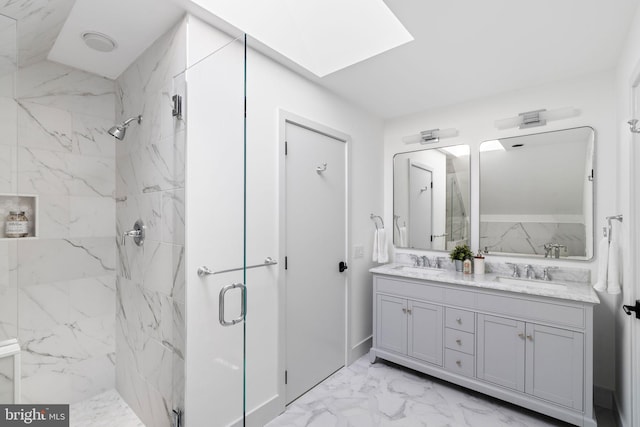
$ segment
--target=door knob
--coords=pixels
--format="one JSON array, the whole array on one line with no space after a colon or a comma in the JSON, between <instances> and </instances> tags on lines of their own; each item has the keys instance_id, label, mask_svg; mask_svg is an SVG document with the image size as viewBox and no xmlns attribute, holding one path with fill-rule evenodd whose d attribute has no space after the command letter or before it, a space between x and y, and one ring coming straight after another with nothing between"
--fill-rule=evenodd
<instances>
[{"instance_id":1,"label":"door knob","mask_svg":"<svg viewBox=\"0 0 640 427\"><path fill-rule=\"evenodd\" d=\"M640 300L636 300L634 305L623 305L623 309L624 311L627 315L631 315L631 312L635 312L635 317L640 320Z\"/></svg>"},{"instance_id":2,"label":"door knob","mask_svg":"<svg viewBox=\"0 0 640 427\"><path fill-rule=\"evenodd\" d=\"M341 273L348 269L347 263L343 261L339 262L339 272L341 272Z\"/></svg>"}]
</instances>

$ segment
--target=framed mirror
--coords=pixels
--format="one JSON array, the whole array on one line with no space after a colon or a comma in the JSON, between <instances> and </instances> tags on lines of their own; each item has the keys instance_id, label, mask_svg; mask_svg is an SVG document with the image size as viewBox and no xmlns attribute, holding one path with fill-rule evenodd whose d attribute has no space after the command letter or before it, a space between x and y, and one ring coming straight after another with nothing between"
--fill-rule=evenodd
<instances>
[{"instance_id":1,"label":"framed mirror","mask_svg":"<svg viewBox=\"0 0 640 427\"><path fill-rule=\"evenodd\" d=\"M595 133L590 126L482 142L480 146L480 204L479 247L493 253L579 260L590 260L593 255L593 168Z\"/></svg>"},{"instance_id":2,"label":"framed mirror","mask_svg":"<svg viewBox=\"0 0 640 427\"><path fill-rule=\"evenodd\" d=\"M430 250L448 250L459 244L469 244L470 234L469 214L470 206L470 148L467 144L447 147L435 148L396 154L394 158L393 195L394 218L393 225L393 243L398 248L408 248Z\"/></svg>"}]
</instances>

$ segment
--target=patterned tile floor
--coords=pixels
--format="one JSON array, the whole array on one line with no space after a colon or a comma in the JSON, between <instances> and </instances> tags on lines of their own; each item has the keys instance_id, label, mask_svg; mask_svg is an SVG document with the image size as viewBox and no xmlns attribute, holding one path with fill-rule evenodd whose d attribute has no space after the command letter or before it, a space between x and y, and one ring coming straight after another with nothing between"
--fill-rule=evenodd
<instances>
[{"instance_id":1,"label":"patterned tile floor","mask_svg":"<svg viewBox=\"0 0 640 427\"><path fill-rule=\"evenodd\" d=\"M495 427L507 426L530 427L553 426L568 426L568 424L518 407L390 363L382 362L370 365L366 355L350 366L339 371L291 404L284 413L267 425L267 427L303 426L307 427L367 427L382 426L386 427L443 426ZM616 425L611 411L597 410L599 427L612 427Z\"/></svg>"},{"instance_id":2,"label":"patterned tile floor","mask_svg":"<svg viewBox=\"0 0 640 427\"><path fill-rule=\"evenodd\" d=\"M470 427L512 427L570 426L562 422L413 371L385 362L370 365L366 355L350 366L340 370L291 404L284 413L269 423L265 427L378 427L414 427L431 426ZM70 406L71 427L145 427L114 389L87 400ZM596 412L599 427L616 427L612 412L598 407Z\"/></svg>"}]
</instances>

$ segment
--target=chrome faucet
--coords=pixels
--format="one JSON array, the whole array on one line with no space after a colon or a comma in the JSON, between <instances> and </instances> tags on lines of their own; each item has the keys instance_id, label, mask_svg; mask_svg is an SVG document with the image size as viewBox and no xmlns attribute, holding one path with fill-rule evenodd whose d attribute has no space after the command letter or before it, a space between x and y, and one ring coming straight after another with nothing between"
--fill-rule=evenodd
<instances>
[{"instance_id":1,"label":"chrome faucet","mask_svg":"<svg viewBox=\"0 0 640 427\"><path fill-rule=\"evenodd\" d=\"M535 279L535 271L534 271L532 266L530 265L525 265L524 268L524 274L525 278L530 279Z\"/></svg>"},{"instance_id":2,"label":"chrome faucet","mask_svg":"<svg viewBox=\"0 0 640 427\"><path fill-rule=\"evenodd\" d=\"M567 246L558 244L559 243L546 243L543 245L545 252L545 258L552 257L557 259L560 258L560 249L564 247L565 253L567 249Z\"/></svg>"},{"instance_id":3,"label":"chrome faucet","mask_svg":"<svg viewBox=\"0 0 640 427\"><path fill-rule=\"evenodd\" d=\"M438 257L434 257L430 264L432 267L436 268L440 268L440 259Z\"/></svg>"},{"instance_id":4,"label":"chrome faucet","mask_svg":"<svg viewBox=\"0 0 640 427\"><path fill-rule=\"evenodd\" d=\"M416 255L412 254L408 254L410 258L411 258L413 262L413 266L419 266L419 257Z\"/></svg>"},{"instance_id":5,"label":"chrome faucet","mask_svg":"<svg viewBox=\"0 0 640 427\"><path fill-rule=\"evenodd\" d=\"M427 256L422 256L422 265L425 267L431 267L431 265L430 261Z\"/></svg>"},{"instance_id":6,"label":"chrome faucet","mask_svg":"<svg viewBox=\"0 0 640 427\"><path fill-rule=\"evenodd\" d=\"M543 269L543 276L542 280L549 281L551 280L551 277L549 275L549 270L554 270L560 268L558 267L554 267L548 266Z\"/></svg>"},{"instance_id":7,"label":"chrome faucet","mask_svg":"<svg viewBox=\"0 0 640 427\"><path fill-rule=\"evenodd\" d=\"M511 276L515 278L519 278L519 273L517 264L511 263L507 263L505 264L509 265L513 267L512 275Z\"/></svg>"}]
</instances>

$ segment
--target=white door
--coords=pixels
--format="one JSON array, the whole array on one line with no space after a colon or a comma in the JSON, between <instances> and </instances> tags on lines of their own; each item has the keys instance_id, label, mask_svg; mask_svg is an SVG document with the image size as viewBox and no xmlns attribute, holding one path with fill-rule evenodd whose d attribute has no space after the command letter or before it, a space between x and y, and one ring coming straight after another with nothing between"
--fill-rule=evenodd
<instances>
[{"instance_id":1,"label":"white door","mask_svg":"<svg viewBox=\"0 0 640 427\"><path fill-rule=\"evenodd\" d=\"M432 172L428 167L419 163L410 161L409 174L409 247L414 248L428 249L431 248L432 236L432 195L433 191Z\"/></svg>"},{"instance_id":2,"label":"white door","mask_svg":"<svg viewBox=\"0 0 640 427\"><path fill-rule=\"evenodd\" d=\"M339 272L339 263L346 261L346 142L291 123L286 123L286 130L286 268L285 272L286 288L286 402L290 403L344 365L345 357L345 334L346 272Z\"/></svg>"},{"instance_id":3,"label":"white door","mask_svg":"<svg viewBox=\"0 0 640 427\"><path fill-rule=\"evenodd\" d=\"M631 183L631 197L629 218L625 217L624 221L629 223L632 238L630 260L637 260L640 253L640 172L637 167L640 156L640 134L634 133L632 137L630 150L632 162L630 167ZM627 411L630 415L630 425L637 425L640 421L640 321L633 319L628 322L631 322L631 346L630 364L631 372L623 372L622 375L628 378L632 378L630 402L633 406ZM622 300L624 304L634 305L636 300L640 298L640 263L630 262L634 286L630 285L630 298L626 297ZM633 89L633 118L640 119L640 74L637 78L636 85Z\"/></svg>"}]
</instances>

